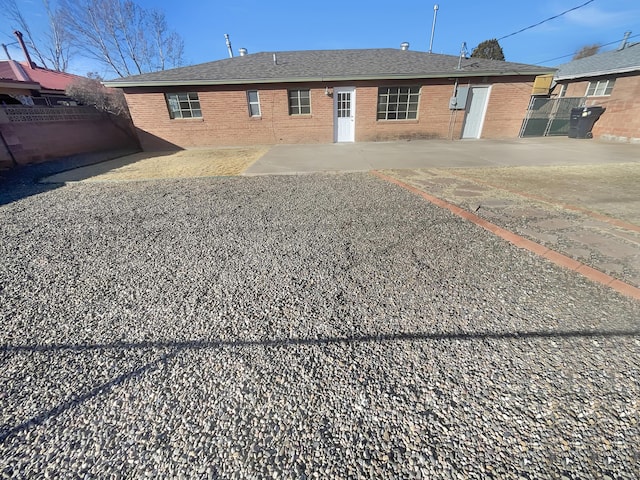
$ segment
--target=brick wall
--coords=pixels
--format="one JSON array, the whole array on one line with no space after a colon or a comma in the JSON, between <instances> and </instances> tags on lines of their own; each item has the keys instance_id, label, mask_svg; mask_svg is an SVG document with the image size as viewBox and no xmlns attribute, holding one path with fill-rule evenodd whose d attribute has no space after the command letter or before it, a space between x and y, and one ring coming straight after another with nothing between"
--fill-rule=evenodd
<instances>
[{"instance_id":1,"label":"brick wall","mask_svg":"<svg viewBox=\"0 0 640 480\"><path fill-rule=\"evenodd\" d=\"M587 106L602 106L607 109L594 126L593 131L594 138L599 138L608 140L640 142L640 77L637 73L619 76L612 91L610 96L587 97ZM568 82L565 96L585 96L590 81Z\"/></svg>"},{"instance_id":2,"label":"brick wall","mask_svg":"<svg viewBox=\"0 0 640 480\"><path fill-rule=\"evenodd\" d=\"M449 126L451 121L454 126L453 134L454 138L460 138L460 120L456 127L452 121L452 116L464 117L462 113L453 113L449 109L449 100L453 93L454 81L411 81L379 82L372 84L356 85L356 141L376 141L412 139L450 138ZM387 86L421 86L418 115L416 120L376 120L377 114L378 87Z\"/></svg>"},{"instance_id":3,"label":"brick wall","mask_svg":"<svg viewBox=\"0 0 640 480\"><path fill-rule=\"evenodd\" d=\"M495 81L492 85L482 134L482 138L502 139L513 138L518 138L523 120L526 116L531 96L533 85L532 81L527 82L520 81L516 78L511 79L502 79Z\"/></svg>"},{"instance_id":4,"label":"brick wall","mask_svg":"<svg viewBox=\"0 0 640 480\"><path fill-rule=\"evenodd\" d=\"M460 139L465 111L449 111L449 100L453 93L454 79L433 79L427 80L373 82L369 81L301 84L272 84L251 86L169 87L162 89L125 88L125 95L144 150L163 150L194 147L262 144L333 143L333 98L325 94L325 87L356 86L355 141L376 141L425 138ZM517 138L530 96L534 77L515 77L504 79L482 78L482 85L493 85L489 101L482 138ZM422 86L417 120L376 121L378 86ZM197 92L204 117L196 119L170 119L164 93ZM311 96L311 115L288 115L288 89L309 88ZM249 117L246 90L258 90L262 117Z\"/></svg>"},{"instance_id":5,"label":"brick wall","mask_svg":"<svg viewBox=\"0 0 640 480\"><path fill-rule=\"evenodd\" d=\"M88 113L80 107L10 107L0 108L0 133L4 141L0 141L0 167L11 167L13 163L12 156L18 164L25 164L41 162L53 158L83 153L138 147L130 125L101 113Z\"/></svg>"}]
</instances>

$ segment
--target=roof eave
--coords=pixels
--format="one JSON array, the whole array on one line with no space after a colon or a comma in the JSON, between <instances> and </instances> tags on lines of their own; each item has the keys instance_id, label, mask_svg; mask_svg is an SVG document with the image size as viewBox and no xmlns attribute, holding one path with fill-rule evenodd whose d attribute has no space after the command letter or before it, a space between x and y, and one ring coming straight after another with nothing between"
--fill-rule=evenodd
<instances>
[{"instance_id":1,"label":"roof eave","mask_svg":"<svg viewBox=\"0 0 640 480\"><path fill-rule=\"evenodd\" d=\"M10 80L0 79L0 87L6 88L10 88L32 90L41 90L41 85L36 82L26 82L15 80L16 81Z\"/></svg>"},{"instance_id":2,"label":"roof eave","mask_svg":"<svg viewBox=\"0 0 640 480\"><path fill-rule=\"evenodd\" d=\"M620 68L605 70L589 72L578 73L560 76L556 76L555 79L556 81L577 79L584 78L595 77L599 77L608 75L619 74L627 73L635 71L640 71L640 65L635 66L624 68Z\"/></svg>"},{"instance_id":3,"label":"roof eave","mask_svg":"<svg viewBox=\"0 0 640 480\"><path fill-rule=\"evenodd\" d=\"M66 95L66 90L60 89L56 89L52 88L42 87L41 93L48 94L62 95Z\"/></svg>"},{"instance_id":4,"label":"roof eave","mask_svg":"<svg viewBox=\"0 0 640 480\"><path fill-rule=\"evenodd\" d=\"M376 80L400 80L423 79L456 78L497 76L534 76L554 73L555 69L551 70L527 71L496 71L466 72L462 70L456 70L430 74L384 75L340 76L304 77L286 78L263 78L241 79L209 80L170 80L148 81L102 81L103 85L114 88L145 87L201 86L239 85L246 84L304 83L319 82L330 82Z\"/></svg>"}]
</instances>

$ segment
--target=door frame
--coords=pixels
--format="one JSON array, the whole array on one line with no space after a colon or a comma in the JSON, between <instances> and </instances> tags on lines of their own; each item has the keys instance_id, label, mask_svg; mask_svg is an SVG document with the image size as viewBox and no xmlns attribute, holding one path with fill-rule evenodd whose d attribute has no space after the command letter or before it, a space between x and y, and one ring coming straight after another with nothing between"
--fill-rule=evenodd
<instances>
[{"instance_id":1,"label":"door frame","mask_svg":"<svg viewBox=\"0 0 640 480\"><path fill-rule=\"evenodd\" d=\"M355 142L355 136L356 104L356 86L340 86L333 88L333 109L334 143L346 143ZM338 93L343 93L348 91L351 95L350 115L351 123L351 132L350 139L346 140L339 140L338 135L339 131L338 126Z\"/></svg>"},{"instance_id":2,"label":"door frame","mask_svg":"<svg viewBox=\"0 0 640 480\"><path fill-rule=\"evenodd\" d=\"M492 88L492 84L477 84L475 85L469 85L469 91L468 102L465 109L465 115L461 131L461 139L477 139L481 138L483 130L490 97ZM480 120L479 125L477 136L469 137L464 137L464 132L466 124L468 114L472 104L473 100L473 88L481 88L486 89L487 93L482 111L482 115Z\"/></svg>"}]
</instances>

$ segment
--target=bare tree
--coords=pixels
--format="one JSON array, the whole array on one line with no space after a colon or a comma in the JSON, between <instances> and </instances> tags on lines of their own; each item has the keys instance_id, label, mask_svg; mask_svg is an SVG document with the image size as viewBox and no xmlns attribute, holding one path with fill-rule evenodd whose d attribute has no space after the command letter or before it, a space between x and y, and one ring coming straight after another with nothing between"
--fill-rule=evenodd
<instances>
[{"instance_id":1,"label":"bare tree","mask_svg":"<svg viewBox=\"0 0 640 480\"><path fill-rule=\"evenodd\" d=\"M70 39L63 24L61 10L54 10L48 0L41 0L48 20L48 28L38 34L34 34L29 22L15 0L0 0L0 6L11 23L12 27L23 32L25 43L30 52L43 67L61 71L67 71L72 51Z\"/></svg>"},{"instance_id":2,"label":"bare tree","mask_svg":"<svg viewBox=\"0 0 640 480\"><path fill-rule=\"evenodd\" d=\"M157 11L144 9L131 0L62 0L62 8L66 27L78 46L79 52L100 62L122 77L170 68L181 64L182 60L183 43L179 35L168 30L164 13Z\"/></svg>"},{"instance_id":3,"label":"bare tree","mask_svg":"<svg viewBox=\"0 0 640 480\"><path fill-rule=\"evenodd\" d=\"M599 44L595 44L589 45L584 46L574 54L572 60L576 60L588 57L597 54L601 47Z\"/></svg>"},{"instance_id":4,"label":"bare tree","mask_svg":"<svg viewBox=\"0 0 640 480\"><path fill-rule=\"evenodd\" d=\"M99 110L115 115L126 118L130 116L122 90L109 88L105 87L101 82L102 78L98 75L90 72L87 78L79 78L67 87L66 94L70 97L85 105L93 106Z\"/></svg>"},{"instance_id":5,"label":"bare tree","mask_svg":"<svg viewBox=\"0 0 640 480\"><path fill-rule=\"evenodd\" d=\"M169 66L178 66L182 64L184 45L182 38L175 32L169 31L164 13L157 10L151 10L149 18L149 30L152 37L151 47L158 55L148 56L157 59L157 65L150 66L152 70L164 70Z\"/></svg>"},{"instance_id":6,"label":"bare tree","mask_svg":"<svg viewBox=\"0 0 640 480\"><path fill-rule=\"evenodd\" d=\"M58 9L53 11L48 0L43 0L50 27L48 32L44 32L47 40L46 47L54 69L60 71L66 71L69 65L69 61L72 51L70 38L64 26L62 12Z\"/></svg>"}]
</instances>

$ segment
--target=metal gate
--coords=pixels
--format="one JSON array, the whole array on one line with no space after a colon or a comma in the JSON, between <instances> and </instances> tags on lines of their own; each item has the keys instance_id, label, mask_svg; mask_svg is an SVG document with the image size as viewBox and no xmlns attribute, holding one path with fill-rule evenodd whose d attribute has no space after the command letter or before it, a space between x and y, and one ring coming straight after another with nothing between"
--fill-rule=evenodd
<instances>
[{"instance_id":1,"label":"metal gate","mask_svg":"<svg viewBox=\"0 0 640 480\"><path fill-rule=\"evenodd\" d=\"M559 136L564 136L568 135L571 109L585 106L586 97L572 97L550 98L532 97L528 110L520 131L520 137Z\"/></svg>"}]
</instances>

